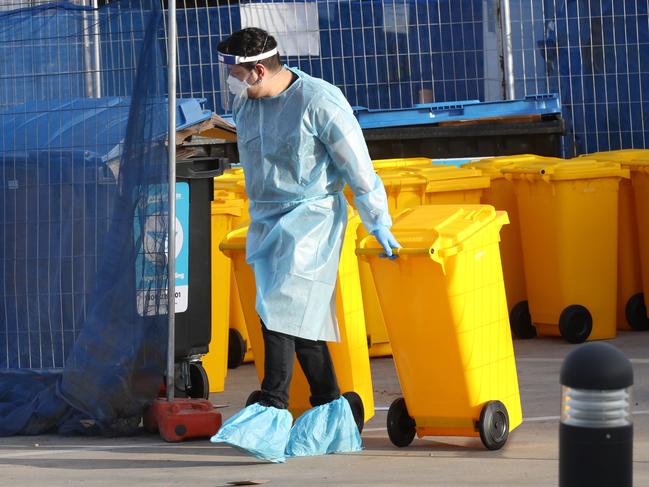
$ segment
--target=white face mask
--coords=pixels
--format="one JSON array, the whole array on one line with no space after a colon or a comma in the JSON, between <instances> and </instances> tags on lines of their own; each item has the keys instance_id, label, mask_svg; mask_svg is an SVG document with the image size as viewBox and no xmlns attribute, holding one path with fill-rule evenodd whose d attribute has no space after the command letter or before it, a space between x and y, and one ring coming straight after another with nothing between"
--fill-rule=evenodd
<instances>
[{"instance_id":1,"label":"white face mask","mask_svg":"<svg viewBox=\"0 0 649 487\"><path fill-rule=\"evenodd\" d=\"M252 86L246 81L242 81L230 74L227 79L227 82L229 90L236 97L247 97L247 90Z\"/></svg>"}]
</instances>

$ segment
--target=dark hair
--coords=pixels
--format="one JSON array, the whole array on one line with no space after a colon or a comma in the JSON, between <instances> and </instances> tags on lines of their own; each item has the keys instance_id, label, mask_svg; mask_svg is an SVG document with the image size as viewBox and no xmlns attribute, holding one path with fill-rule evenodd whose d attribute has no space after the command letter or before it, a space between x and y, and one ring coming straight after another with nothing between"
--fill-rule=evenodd
<instances>
[{"instance_id":1,"label":"dark hair","mask_svg":"<svg viewBox=\"0 0 649 487\"><path fill-rule=\"evenodd\" d=\"M225 54L230 54L244 57L257 55L271 50L278 46L275 38L263 29L251 27L240 30L234 33L229 37L217 45L217 50ZM256 64L261 64L271 70L279 69L281 65L279 54L273 56L259 61L239 64L245 68L251 71Z\"/></svg>"}]
</instances>

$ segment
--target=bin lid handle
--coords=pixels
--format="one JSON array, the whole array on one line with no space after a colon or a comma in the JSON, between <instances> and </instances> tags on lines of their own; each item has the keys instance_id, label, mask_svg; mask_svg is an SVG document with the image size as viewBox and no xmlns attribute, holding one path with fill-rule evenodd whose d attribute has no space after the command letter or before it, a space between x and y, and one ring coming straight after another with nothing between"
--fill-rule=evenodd
<instances>
[{"instance_id":1,"label":"bin lid handle","mask_svg":"<svg viewBox=\"0 0 649 487\"><path fill-rule=\"evenodd\" d=\"M398 255L432 255L434 252L434 248L430 247L426 248L399 248L393 249L393 254ZM378 255L384 253L384 250L381 248L356 248L356 255L361 256L365 256Z\"/></svg>"},{"instance_id":2,"label":"bin lid handle","mask_svg":"<svg viewBox=\"0 0 649 487\"><path fill-rule=\"evenodd\" d=\"M178 160L176 167L177 176L188 179L206 179L221 176L226 167L221 160L217 158L205 157L206 158L201 158Z\"/></svg>"}]
</instances>

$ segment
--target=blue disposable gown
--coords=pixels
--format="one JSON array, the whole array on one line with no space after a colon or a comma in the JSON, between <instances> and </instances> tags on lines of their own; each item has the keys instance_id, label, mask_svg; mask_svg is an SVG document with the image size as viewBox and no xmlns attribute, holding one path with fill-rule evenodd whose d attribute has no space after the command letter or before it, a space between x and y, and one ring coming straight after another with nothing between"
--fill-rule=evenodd
<instances>
[{"instance_id":1,"label":"blue disposable gown","mask_svg":"<svg viewBox=\"0 0 649 487\"><path fill-rule=\"evenodd\" d=\"M237 126L239 155L244 171L251 220L247 238L246 260L253 268L256 281L256 310L268 329L312 340L340 341L335 311L335 288L341 248L347 219L347 204L341 190L347 182L354 193L354 204L367 230L371 232L381 226L391 227L385 190L381 181L374 171L360 127L348 102L337 87L292 68L298 79L278 96L255 99L243 98L236 104L233 115Z\"/></svg>"}]
</instances>

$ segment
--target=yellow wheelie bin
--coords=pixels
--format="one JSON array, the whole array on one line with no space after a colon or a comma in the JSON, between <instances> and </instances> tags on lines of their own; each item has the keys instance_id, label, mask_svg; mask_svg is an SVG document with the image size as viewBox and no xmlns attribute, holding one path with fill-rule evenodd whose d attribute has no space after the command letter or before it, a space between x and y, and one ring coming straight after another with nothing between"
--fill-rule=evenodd
<instances>
[{"instance_id":1,"label":"yellow wheelie bin","mask_svg":"<svg viewBox=\"0 0 649 487\"><path fill-rule=\"evenodd\" d=\"M649 151L645 150L636 154L633 159L625 163L630 170L634 196L638 236L643 287L643 297L637 296L629 303L628 312L637 329L649 330L649 320L642 320L643 316L648 318L645 296L649 296Z\"/></svg>"},{"instance_id":2,"label":"yellow wheelie bin","mask_svg":"<svg viewBox=\"0 0 649 487\"><path fill-rule=\"evenodd\" d=\"M337 376L339 387L349 402L357 418L364 417L364 423L374 417L374 401L365 326L364 312L358 272L358 260L355 254L355 239L357 228L361 223L360 219L351 208L341 254L336 291L336 308L341 341L337 343L329 342L328 346ZM264 345L260 319L255 308L256 296L255 279L253 269L245 262L247 225L231 231L220 245L221 250L232 259L232 264L251 343L260 385L264 375ZM308 383L296 359L289 394L289 409L295 418L311 407L309 402L310 392ZM256 401L260 391L253 391L248 400L248 404ZM362 429L362 421L358 429Z\"/></svg>"},{"instance_id":3,"label":"yellow wheelie bin","mask_svg":"<svg viewBox=\"0 0 649 487\"><path fill-rule=\"evenodd\" d=\"M444 204L448 202L479 202L483 190L489 187L490 179L475 168L464 168L446 164L435 164L437 165L415 166L403 168L387 169L379 172L387 194L389 211L393 214L401 210L425 204ZM349 203L353 206L353 194L349 187L345 187L344 193Z\"/></svg>"},{"instance_id":4,"label":"yellow wheelie bin","mask_svg":"<svg viewBox=\"0 0 649 487\"><path fill-rule=\"evenodd\" d=\"M221 255L225 262L221 264L220 273L213 275L213 279L222 280L216 285L224 291L229 281L230 289L225 297L229 297L229 305L221 306L213 311L213 327L219 327L223 323L227 323L229 328L228 337L228 368L236 368L242 363L252 361L252 350L245 323L238 293L231 270L230 260ZM225 191L232 194L243 202L240 214L226 221L216 222L214 218L220 218L213 215L213 232L215 244L214 248L218 253L218 246L229 230L249 221L248 208L248 199L245 190L244 172L242 168L232 168L227 170L220 176L214 179L214 196L215 202L219 197L219 192ZM216 227L217 233L214 233Z\"/></svg>"},{"instance_id":5,"label":"yellow wheelie bin","mask_svg":"<svg viewBox=\"0 0 649 487\"><path fill-rule=\"evenodd\" d=\"M502 170L514 183L519 212L526 282L530 314L538 334L560 336L572 343L580 343L586 340L608 339L616 337L618 196L620 180L629 177L629 172L616 163L582 160L545 159L506 167Z\"/></svg>"},{"instance_id":6,"label":"yellow wheelie bin","mask_svg":"<svg viewBox=\"0 0 649 487\"><path fill-rule=\"evenodd\" d=\"M375 170L379 173L386 171L415 167L426 167L432 164L432 158L422 158L399 158L389 159L373 160L372 162Z\"/></svg>"},{"instance_id":7,"label":"yellow wheelie bin","mask_svg":"<svg viewBox=\"0 0 649 487\"><path fill-rule=\"evenodd\" d=\"M228 347L213 345L229 343L228 331L231 294L230 278L231 274L230 260L219 251L218 246L222 238L230 231L234 220L241 218L245 204L235 193L220 190L215 192L215 196L211 204L211 235L212 323L212 339L209 352L203 357L203 365L209 378L210 392L223 392L227 372L229 357Z\"/></svg>"},{"instance_id":8,"label":"yellow wheelie bin","mask_svg":"<svg viewBox=\"0 0 649 487\"><path fill-rule=\"evenodd\" d=\"M383 172L398 169L403 169L423 167L428 167L439 164L444 165L463 166L471 162L489 159L490 157L455 158L435 159L420 157L418 158L401 158L372 160L375 169L378 174Z\"/></svg>"},{"instance_id":9,"label":"yellow wheelie bin","mask_svg":"<svg viewBox=\"0 0 649 487\"><path fill-rule=\"evenodd\" d=\"M503 210L507 212L510 224L501 229L501 243L500 248L504 279L511 327L516 336L525 339L536 337L536 330L532 324L528 306L523 259L518 210L513 183L502 173L502 168L520 163L527 163L545 159L544 157L530 154L517 155L488 158L464 164L462 167L479 169L484 175L489 177L491 181L490 187L485 189L482 194L481 203L493 206L498 210Z\"/></svg>"},{"instance_id":10,"label":"yellow wheelie bin","mask_svg":"<svg viewBox=\"0 0 649 487\"><path fill-rule=\"evenodd\" d=\"M630 169L630 179L623 179L620 184L619 195L618 224L618 279L617 328L623 330L649 330L649 323L644 298L645 293L649 290L649 285L645 286L643 294L643 275L641 253L643 249L640 243L639 231L641 230L637 214L637 210L642 213L643 208L636 208L635 186L639 181L638 175L642 174L642 167L633 162L636 157L642 159L643 155L649 159L644 150L635 150L634 149L595 153L582 155L580 159L584 158L602 161L616 162L621 164L623 168ZM649 204L649 200L645 200L644 205ZM649 254L645 258L649 263Z\"/></svg>"},{"instance_id":11,"label":"yellow wheelie bin","mask_svg":"<svg viewBox=\"0 0 649 487\"><path fill-rule=\"evenodd\" d=\"M483 176L480 170L473 168L463 168L447 164L430 165L430 159L420 159L429 163L421 166L416 165L417 159L408 159L404 161L414 161L411 166L388 169L387 164L403 160L383 160L386 166L383 172L378 172L384 184L388 199L388 204L391 214L407 208L414 207L424 204L457 204L462 203L479 204L483 191L490 186L489 177ZM387 356L391 354L391 350L383 316L369 266L366 262L360 261L359 267L369 345L371 357ZM368 234L363 226L359 226L357 240L361 240ZM346 194L351 205L353 203L353 196L347 187Z\"/></svg>"},{"instance_id":12,"label":"yellow wheelie bin","mask_svg":"<svg viewBox=\"0 0 649 487\"><path fill-rule=\"evenodd\" d=\"M396 446L408 446L415 436L479 436L488 449L497 449L503 446L512 430L522 423L521 404L499 250L499 231L508 222L507 214L487 205L428 205L406 210L395 216L392 231L402 246L395 261L379 258L382 249L372 237L361 241L356 253L369 262L384 314L403 397L395 400L388 410L387 428L390 439Z\"/></svg>"},{"instance_id":13,"label":"yellow wheelie bin","mask_svg":"<svg viewBox=\"0 0 649 487\"><path fill-rule=\"evenodd\" d=\"M452 165L439 164L434 166L420 167L414 167L383 172L380 176L384 184L388 198L389 211L393 214L403 209L410 208L424 204L444 204L449 202L466 203L479 202L483 190L489 187L491 181L477 169L469 168L462 168Z\"/></svg>"}]
</instances>

